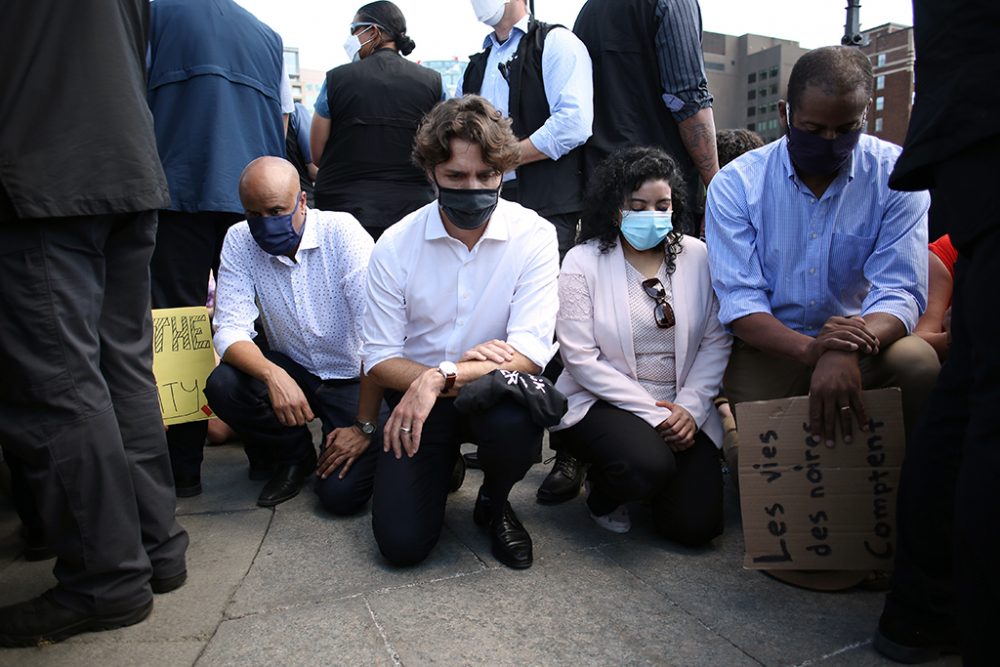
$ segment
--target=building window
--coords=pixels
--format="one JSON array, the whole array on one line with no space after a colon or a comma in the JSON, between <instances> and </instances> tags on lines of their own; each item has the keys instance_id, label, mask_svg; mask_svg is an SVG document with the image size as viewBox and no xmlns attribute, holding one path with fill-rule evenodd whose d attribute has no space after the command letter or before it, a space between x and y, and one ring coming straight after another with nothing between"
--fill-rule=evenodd
<instances>
[{"instance_id":1,"label":"building window","mask_svg":"<svg viewBox=\"0 0 1000 667\"><path fill-rule=\"evenodd\" d=\"M767 89L765 88L759 88L757 91L757 96L760 98L764 98L767 94Z\"/></svg>"},{"instance_id":2,"label":"building window","mask_svg":"<svg viewBox=\"0 0 1000 667\"><path fill-rule=\"evenodd\" d=\"M877 67L882 67L886 65L886 56L883 52L877 55L876 64Z\"/></svg>"},{"instance_id":3,"label":"building window","mask_svg":"<svg viewBox=\"0 0 1000 667\"><path fill-rule=\"evenodd\" d=\"M778 76L778 67L772 67L770 71L770 74L771 78L777 78Z\"/></svg>"},{"instance_id":4,"label":"building window","mask_svg":"<svg viewBox=\"0 0 1000 667\"><path fill-rule=\"evenodd\" d=\"M874 126L874 131L877 133L883 131L883 119L880 117L875 119Z\"/></svg>"},{"instance_id":5,"label":"building window","mask_svg":"<svg viewBox=\"0 0 1000 667\"><path fill-rule=\"evenodd\" d=\"M747 80L748 84L755 83L757 79L756 77L756 73L749 73L748 76Z\"/></svg>"},{"instance_id":6,"label":"building window","mask_svg":"<svg viewBox=\"0 0 1000 667\"><path fill-rule=\"evenodd\" d=\"M724 63L705 62L705 68L708 70L721 71L725 71L725 67Z\"/></svg>"},{"instance_id":7,"label":"building window","mask_svg":"<svg viewBox=\"0 0 1000 667\"><path fill-rule=\"evenodd\" d=\"M777 95L778 93L778 85L776 84L771 84L769 88L769 93L772 95Z\"/></svg>"},{"instance_id":8,"label":"building window","mask_svg":"<svg viewBox=\"0 0 1000 667\"><path fill-rule=\"evenodd\" d=\"M775 130L778 128L778 120L773 118L768 121L768 129Z\"/></svg>"},{"instance_id":9,"label":"building window","mask_svg":"<svg viewBox=\"0 0 1000 667\"><path fill-rule=\"evenodd\" d=\"M754 131L756 126L755 123L748 123L746 127L747 127L748 130Z\"/></svg>"},{"instance_id":10,"label":"building window","mask_svg":"<svg viewBox=\"0 0 1000 667\"><path fill-rule=\"evenodd\" d=\"M761 132L765 131L767 127L767 121L758 121L756 124L756 131L760 133Z\"/></svg>"},{"instance_id":11,"label":"building window","mask_svg":"<svg viewBox=\"0 0 1000 667\"><path fill-rule=\"evenodd\" d=\"M876 111L880 111L884 110L884 97L880 96L876 97L875 104Z\"/></svg>"},{"instance_id":12,"label":"building window","mask_svg":"<svg viewBox=\"0 0 1000 667\"><path fill-rule=\"evenodd\" d=\"M876 89L881 90L885 88L885 75L880 75L876 77Z\"/></svg>"},{"instance_id":13,"label":"building window","mask_svg":"<svg viewBox=\"0 0 1000 667\"><path fill-rule=\"evenodd\" d=\"M766 70L762 70L758 72L758 78L761 82L767 79L768 74Z\"/></svg>"},{"instance_id":14,"label":"building window","mask_svg":"<svg viewBox=\"0 0 1000 667\"><path fill-rule=\"evenodd\" d=\"M772 102L769 106L769 111L772 112L776 112L777 110L777 104L776 102Z\"/></svg>"},{"instance_id":15,"label":"building window","mask_svg":"<svg viewBox=\"0 0 1000 667\"><path fill-rule=\"evenodd\" d=\"M758 107L758 112L761 116L767 113L767 107L766 105L762 105Z\"/></svg>"},{"instance_id":16,"label":"building window","mask_svg":"<svg viewBox=\"0 0 1000 667\"><path fill-rule=\"evenodd\" d=\"M752 89L748 91L748 100L755 100L757 94L755 89Z\"/></svg>"},{"instance_id":17,"label":"building window","mask_svg":"<svg viewBox=\"0 0 1000 667\"><path fill-rule=\"evenodd\" d=\"M747 108L746 114L749 118L756 115L756 107L752 106L751 106Z\"/></svg>"}]
</instances>

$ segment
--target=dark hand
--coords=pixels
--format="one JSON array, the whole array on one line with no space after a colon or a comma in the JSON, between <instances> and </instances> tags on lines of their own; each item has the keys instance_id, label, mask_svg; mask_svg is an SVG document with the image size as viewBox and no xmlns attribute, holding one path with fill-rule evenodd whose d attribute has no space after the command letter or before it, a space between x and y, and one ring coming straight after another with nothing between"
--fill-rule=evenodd
<instances>
[{"instance_id":1,"label":"dark hand","mask_svg":"<svg viewBox=\"0 0 1000 667\"><path fill-rule=\"evenodd\" d=\"M872 355L878 353L879 341L877 337L868 330L865 320L860 317L843 317L835 316L828 319L809 347L808 358L809 365L816 365L823 354L828 351L857 352L861 354Z\"/></svg>"},{"instance_id":2,"label":"dark hand","mask_svg":"<svg viewBox=\"0 0 1000 667\"><path fill-rule=\"evenodd\" d=\"M365 435L356 426L334 429L327 437L317 464L316 475L325 480L337 467L344 465L339 474L340 479L344 478L357 458L366 450L370 443L370 437Z\"/></svg>"},{"instance_id":3,"label":"dark hand","mask_svg":"<svg viewBox=\"0 0 1000 667\"><path fill-rule=\"evenodd\" d=\"M809 395L809 408L811 433L816 440L824 440L829 447L834 445L836 423L840 423L845 443L852 441L852 419L856 420L862 431L867 430L868 419L861 397L862 386L860 369L857 357L854 353L830 351L820 357L812 374Z\"/></svg>"}]
</instances>

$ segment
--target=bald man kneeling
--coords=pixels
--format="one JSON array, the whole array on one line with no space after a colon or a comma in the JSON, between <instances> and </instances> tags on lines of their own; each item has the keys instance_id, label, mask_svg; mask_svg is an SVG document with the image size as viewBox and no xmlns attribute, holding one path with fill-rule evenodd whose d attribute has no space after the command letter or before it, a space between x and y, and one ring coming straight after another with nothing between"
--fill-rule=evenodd
<instances>
[{"instance_id":1,"label":"bald man kneeling","mask_svg":"<svg viewBox=\"0 0 1000 667\"><path fill-rule=\"evenodd\" d=\"M365 302L365 279L373 242L353 215L308 209L295 166L280 157L260 157L249 164L242 173L238 189L247 219L229 229L223 244L216 299L214 344L222 362L209 377L205 392L211 408L238 433L246 447L251 479L268 479L256 503L267 508L295 497L317 466L317 455L307 423L319 417L324 435L317 490L325 506L337 514L357 513L370 498L379 443L378 414L358 414L360 393L380 391L360 381L361 320ZM256 317L261 317L270 349L263 352L254 342Z\"/></svg>"}]
</instances>

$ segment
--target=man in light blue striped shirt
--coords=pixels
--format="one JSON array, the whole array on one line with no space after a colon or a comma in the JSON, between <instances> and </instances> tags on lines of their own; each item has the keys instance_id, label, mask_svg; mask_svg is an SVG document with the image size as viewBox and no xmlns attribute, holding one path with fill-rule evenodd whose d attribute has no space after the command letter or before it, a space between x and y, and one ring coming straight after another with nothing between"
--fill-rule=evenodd
<instances>
[{"instance_id":1,"label":"man in light blue striped shirt","mask_svg":"<svg viewBox=\"0 0 1000 667\"><path fill-rule=\"evenodd\" d=\"M906 426L911 428L940 368L932 348L910 332L926 304L928 193L890 191L887 182L900 148L862 133L870 104L873 70L862 52L848 47L827 47L809 52L795 65L789 81L788 100L778 106L787 137L739 157L715 176L708 193L706 224L713 284L721 303L720 318L737 338L723 385L733 403L809 394L812 435L833 445L835 428L840 428L849 442L853 422L867 424L861 389L898 385L902 390Z\"/></svg>"}]
</instances>

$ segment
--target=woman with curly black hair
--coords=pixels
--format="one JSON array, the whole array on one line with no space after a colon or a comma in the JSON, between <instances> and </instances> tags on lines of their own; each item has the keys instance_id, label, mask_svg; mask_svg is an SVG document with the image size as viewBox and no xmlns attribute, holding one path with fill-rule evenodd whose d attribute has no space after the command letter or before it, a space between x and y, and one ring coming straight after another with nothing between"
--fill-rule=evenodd
<instances>
[{"instance_id":1,"label":"woman with curly black hair","mask_svg":"<svg viewBox=\"0 0 1000 667\"><path fill-rule=\"evenodd\" d=\"M626 502L651 500L656 529L666 537L691 547L704 544L722 532L722 477L717 446L722 440L721 424L712 402L719 390L732 342L717 318L718 304L712 289L704 242L673 230L684 227L688 214L682 177L676 162L659 148L640 147L621 150L603 161L592 176L579 244L566 255L559 279L560 307L556 331L565 368L556 385L568 398L569 408L562 422L553 429L552 446L590 464L588 507L594 520L609 531L626 532L631 526Z\"/></svg>"}]
</instances>

